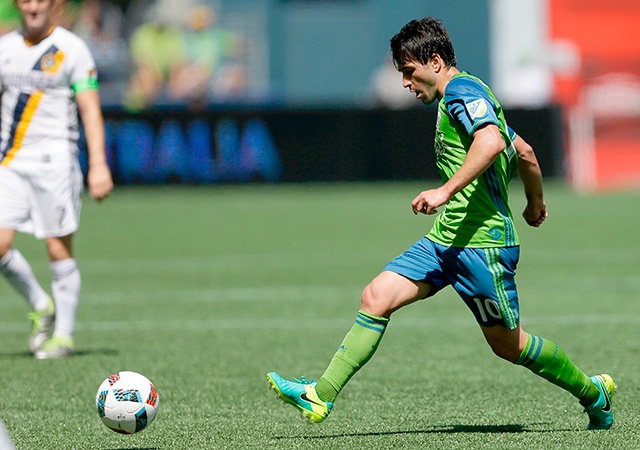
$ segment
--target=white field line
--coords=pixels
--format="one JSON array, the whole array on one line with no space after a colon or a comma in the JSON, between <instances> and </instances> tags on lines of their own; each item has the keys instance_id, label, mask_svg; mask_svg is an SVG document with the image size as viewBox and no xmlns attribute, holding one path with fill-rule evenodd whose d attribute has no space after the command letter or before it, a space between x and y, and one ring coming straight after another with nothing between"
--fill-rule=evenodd
<instances>
[{"instance_id":1,"label":"white field line","mask_svg":"<svg viewBox=\"0 0 640 450\"><path fill-rule=\"evenodd\" d=\"M354 301L359 301L360 296L363 286L359 285L346 286L342 285L319 285L315 286L280 286L239 288L235 287L223 288L181 289L172 289L136 291L113 291L106 293L89 292L81 294L81 305L113 305L149 302L151 305L166 301L177 302L224 302L264 300L274 301L297 299L317 299L346 297L354 297ZM25 302L17 295L0 295L0 312L6 307L17 306L24 307Z\"/></svg>"},{"instance_id":2,"label":"white field line","mask_svg":"<svg viewBox=\"0 0 640 450\"><path fill-rule=\"evenodd\" d=\"M169 322L160 320L106 321L81 321L77 323L76 330L80 331L101 332L124 332L137 333L143 331L153 331L161 333L162 331L243 330L282 330L339 329L346 330L352 323L348 318L304 320L294 319L185 319L173 320ZM527 317L526 326L558 325L569 326L602 325L640 325L640 315L630 315L600 315L537 317ZM475 323L471 317L454 316L449 318L425 319L395 318L391 321L390 326L394 328L415 329L437 329L457 327L476 327ZM0 323L0 334L26 332L29 328L27 320L19 322Z\"/></svg>"}]
</instances>

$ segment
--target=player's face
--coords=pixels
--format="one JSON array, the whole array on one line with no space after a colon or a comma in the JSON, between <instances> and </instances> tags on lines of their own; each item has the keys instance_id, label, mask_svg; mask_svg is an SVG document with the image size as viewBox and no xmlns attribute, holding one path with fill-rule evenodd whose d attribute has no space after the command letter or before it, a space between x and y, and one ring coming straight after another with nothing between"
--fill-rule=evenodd
<instances>
[{"instance_id":1,"label":"player's face","mask_svg":"<svg viewBox=\"0 0 640 450\"><path fill-rule=\"evenodd\" d=\"M429 64L424 65L418 61L412 60L398 66L398 70L402 73L403 79L403 87L408 88L420 100L425 104L432 104L438 97L438 93L436 88L437 84L437 79L435 73Z\"/></svg>"},{"instance_id":2,"label":"player's face","mask_svg":"<svg viewBox=\"0 0 640 450\"><path fill-rule=\"evenodd\" d=\"M16 0L16 4L21 14L24 30L29 34L38 34L48 29L51 24L51 13L53 6L53 0Z\"/></svg>"}]
</instances>

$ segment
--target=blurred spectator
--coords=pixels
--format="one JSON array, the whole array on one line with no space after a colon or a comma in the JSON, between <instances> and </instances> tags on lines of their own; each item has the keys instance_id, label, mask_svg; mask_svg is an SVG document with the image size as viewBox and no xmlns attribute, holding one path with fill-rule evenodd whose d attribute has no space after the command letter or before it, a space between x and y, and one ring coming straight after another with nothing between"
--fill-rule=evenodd
<instances>
[{"instance_id":1,"label":"blurred spectator","mask_svg":"<svg viewBox=\"0 0 640 450\"><path fill-rule=\"evenodd\" d=\"M156 0L119 0L121 4L123 2L127 6L123 7L124 13L124 24L123 29L124 39L129 43L133 34L137 28L146 22L151 9L156 5Z\"/></svg>"},{"instance_id":2,"label":"blurred spectator","mask_svg":"<svg viewBox=\"0 0 640 450\"><path fill-rule=\"evenodd\" d=\"M171 18L164 14L158 4L148 10L145 22L136 29L131 38L130 47L133 70L129 84L129 89L125 103L126 108L133 111L144 109L156 102L162 100L173 102L182 98L184 90L180 85L187 64L181 28L172 23Z\"/></svg>"},{"instance_id":3,"label":"blurred spectator","mask_svg":"<svg viewBox=\"0 0 640 450\"><path fill-rule=\"evenodd\" d=\"M0 3L0 36L19 27L21 22L20 15L15 5L14 1L10 0L2 0Z\"/></svg>"},{"instance_id":4,"label":"blurred spectator","mask_svg":"<svg viewBox=\"0 0 640 450\"><path fill-rule=\"evenodd\" d=\"M241 56L243 43L241 38L236 34L216 25L215 13L212 8L199 4L188 11L185 22L184 47L186 52L187 68L183 73L183 78L180 84L183 91L181 95L192 108L203 108L211 99L218 100L244 94L247 86L247 76L245 68L236 61Z\"/></svg>"},{"instance_id":5,"label":"blurred spectator","mask_svg":"<svg viewBox=\"0 0 640 450\"><path fill-rule=\"evenodd\" d=\"M78 36L86 42L95 59L102 91L108 97L112 97L115 93L112 89L119 89L125 84L129 74L128 61L128 48L127 43L122 36L124 15L121 9L109 0L84 0L78 7L76 17L72 29Z\"/></svg>"}]
</instances>

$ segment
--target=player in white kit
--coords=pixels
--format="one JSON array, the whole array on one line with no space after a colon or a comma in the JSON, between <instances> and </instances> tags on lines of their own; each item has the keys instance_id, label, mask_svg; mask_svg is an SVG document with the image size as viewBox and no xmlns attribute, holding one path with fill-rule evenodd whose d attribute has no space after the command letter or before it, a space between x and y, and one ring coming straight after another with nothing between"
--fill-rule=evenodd
<instances>
[{"instance_id":1,"label":"player in white kit","mask_svg":"<svg viewBox=\"0 0 640 450\"><path fill-rule=\"evenodd\" d=\"M83 124L88 147L89 165L87 180L90 195L99 202L107 197L113 187L111 173L106 161L104 122L101 110L95 62L86 45L74 34L52 23L52 13L55 0L14 0L23 20L21 29L0 37L0 85L1 107L0 172L0 271L14 288L27 299L31 307L32 333L29 340L29 350L39 359L61 358L73 354L73 335L81 282L80 275L72 250L72 238L78 228L83 181L78 160L78 110ZM30 233L46 242L52 276L51 297L38 283L29 264L19 251L12 247L16 232Z\"/></svg>"}]
</instances>

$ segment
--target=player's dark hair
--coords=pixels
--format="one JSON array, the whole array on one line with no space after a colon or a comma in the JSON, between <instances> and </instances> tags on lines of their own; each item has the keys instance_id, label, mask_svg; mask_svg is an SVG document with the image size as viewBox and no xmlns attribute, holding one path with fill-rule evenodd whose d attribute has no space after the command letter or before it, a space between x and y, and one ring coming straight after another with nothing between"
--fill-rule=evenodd
<instances>
[{"instance_id":1,"label":"player's dark hair","mask_svg":"<svg viewBox=\"0 0 640 450\"><path fill-rule=\"evenodd\" d=\"M419 20L413 20L405 25L397 34L392 37L390 41L393 60L395 65L404 64L414 60L424 65L429 61L434 54L438 53L447 67L454 67L457 63L454 49L449 35L443 25L441 20L431 17L426 17Z\"/></svg>"}]
</instances>

